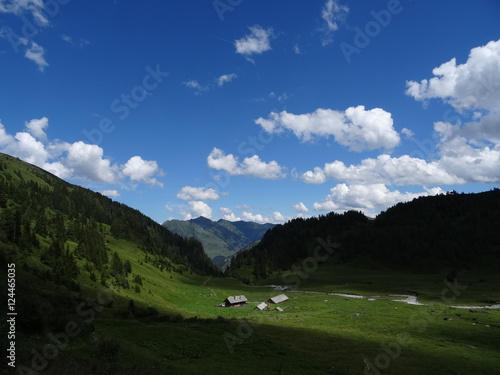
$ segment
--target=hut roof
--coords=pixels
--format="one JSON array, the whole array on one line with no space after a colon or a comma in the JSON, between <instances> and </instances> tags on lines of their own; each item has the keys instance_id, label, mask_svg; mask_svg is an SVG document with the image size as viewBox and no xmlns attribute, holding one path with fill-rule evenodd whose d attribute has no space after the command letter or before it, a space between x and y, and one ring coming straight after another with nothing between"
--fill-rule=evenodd
<instances>
[{"instance_id":1,"label":"hut roof","mask_svg":"<svg viewBox=\"0 0 500 375\"><path fill-rule=\"evenodd\" d=\"M270 301L272 303L277 304L285 301L289 299L285 294L282 294L271 298Z\"/></svg>"},{"instance_id":2,"label":"hut roof","mask_svg":"<svg viewBox=\"0 0 500 375\"><path fill-rule=\"evenodd\" d=\"M267 304L264 302L260 303L258 306L257 305L255 309L262 310L263 310L267 308Z\"/></svg>"},{"instance_id":3,"label":"hut roof","mask_svg":"<svg viewBox=\"0 0 500 375\"><path fill-rule=\"evenodd\" d=\"M226 301L231 304L235 304L244 303L247 301L246 297L243 295L239 295L241 296L230 296L226 298Z\"/></svg>"}]
</instances>

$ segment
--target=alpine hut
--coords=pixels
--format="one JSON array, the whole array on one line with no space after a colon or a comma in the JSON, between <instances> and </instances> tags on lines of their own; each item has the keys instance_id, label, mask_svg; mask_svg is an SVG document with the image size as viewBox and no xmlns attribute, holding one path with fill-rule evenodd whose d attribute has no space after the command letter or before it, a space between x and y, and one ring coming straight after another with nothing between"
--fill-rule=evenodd
<instances>
[{"instance_id":1,"label":"alpine hut","mask_svg":"<svg viewBox=\"0 0 500 375\"><path fill-rule=\"evenodd\" d=\"M241 296L230 296L226 298L224 302L224 306L229 307L236 307L247 306L247 300L245 296L243 295L239 295Z\"/></svg>"},{"instance_id":2,"label":"alpine hut","mask_svg":"<svg viewBox=\"0 0 500 375\"><path fill-rule=\"evenodd\" d=\"M277 304L287 301L289 299L285 294L281 294L281 295L276 296L269 299L268 303Z\"/></svg>"},{"instance_id":3,"label":"alpine hut","mask_svg":"<svg viewBox=\"0 0 500 375\"><path fill-rule=\"evenodd\" d=\"M261 303L257 306L254 308L257 310L262 310L260 311L267 309L268 307L268 305L264 302Z\"/></svg>"}]
</instances>

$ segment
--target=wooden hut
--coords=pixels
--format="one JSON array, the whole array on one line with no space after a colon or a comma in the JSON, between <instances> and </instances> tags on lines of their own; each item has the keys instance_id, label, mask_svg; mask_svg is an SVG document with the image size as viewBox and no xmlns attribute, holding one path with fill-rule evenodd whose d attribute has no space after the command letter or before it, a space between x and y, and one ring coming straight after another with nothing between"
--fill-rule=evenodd
<instances>
[{"instance_id":1,"label":"wooden hut","mask_svg":"<svg viewBox=\"0 0 500 375\"><path fill-rule=\"evenodd\" d=\"M281 294L281 295L276 296L269 299L268 303L277 304L287 301L289 299L285 294Z\"/></svg>"},{"instance_id":2,"label":"wooden hut","mask_svg":"<svg viewBox=\"0 0 500 375\"><path fill-rule=\"evenodd\" d=\"M268 307L268 305L264 302L261 303L257 306L254 308L257 310L262 310L260 311L267 309Z\"/></svg>"},{"instance_id":3,"label":"wooden hut","mask_svg":"<svg viewBox=\"0 0 500 375\"><path fill-rule=\"evenodd\" d=\"M247 306L247 300L245 296L243 295L239 295L241 296L230 296L226 298L224 302L224 306L229 307L238 307Z\"/></svg>"}]
</instances>

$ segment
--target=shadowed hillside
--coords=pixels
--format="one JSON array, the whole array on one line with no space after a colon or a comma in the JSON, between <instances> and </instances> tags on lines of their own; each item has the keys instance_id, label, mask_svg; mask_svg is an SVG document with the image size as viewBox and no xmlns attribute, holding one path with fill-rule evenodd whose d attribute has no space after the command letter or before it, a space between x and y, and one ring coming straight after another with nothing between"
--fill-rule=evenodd
<instances>
[{"instance_id":1,"label":"shadowed hillside","mask_svg":"<svg viewBox=\"0 0 500 375\"><path fill-rule=\"evenodd\" d=\"M314 255L314 251L318 245L318 238L325 241L329 238L342 245L334 252L338 262L342 263L367 255L378 262L396 267L412 267L416 269L438 269L446 267L464 268L486 266L492 257L497 259L500 255L500 189L476 194L459 194L452 192L445 195L422 197L406 203L400 203L379 214L374 220L370 220L361 213L352 211L342 214L330 213L326 215L307 219L298 218L277 226L268 232L256 246L235 256L228 270L228 274L240 278L246 282L266 278L272 274L290 269L297 261Z\"/></svg>"}]
</instances>

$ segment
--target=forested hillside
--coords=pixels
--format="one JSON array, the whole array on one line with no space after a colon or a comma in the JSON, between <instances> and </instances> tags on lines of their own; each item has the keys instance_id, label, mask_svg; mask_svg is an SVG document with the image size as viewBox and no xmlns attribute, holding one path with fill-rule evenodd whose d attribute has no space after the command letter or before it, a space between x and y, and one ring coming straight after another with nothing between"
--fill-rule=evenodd
<instances>
[{"instance_id":1,"label":"forested hillside","mask_svg":"<svg viewBox=\"0 0 500 375\"><path fill-rule=\"evenodd\" d=\"M54 278L74 279L79 270L74 266L76 257L84 259L104 283L109 277L112 254L108 253L105 236L110 235L117 239L124 239L136 243L155 262L167 268L184 269L203 275L216 275L218 271L206 255L200 242L194 239L187 240L156 223L138 211L89 190L65 182L45 171L4 154L0 154L0 244L3 255L26 258L36 250L41 253L40 260L51 269ZM70 252L70 243L77 247Z\"/></svg>"},{"instance_id":2,"label":"forested hillside","mask_svg":"<svg viewBox=\"0 0 500 375\"><path fill-rule=\"evenodd\" d=\"M237 254L227 272L231 275L246 281L265 279L273 273L290 269L294 263L312 255L321 240L325 242L329 239L340 244L334 253L338 262L345 262L366 255L377 261L387 265L420 268L452 266L458 268L481 266L491 258L500 257L500 189L476 194L459 194L452 192L445 195L418 198L410 202L400 203L379 214L374 220L370 220L361 213L352 211L341 214L332 213L322 216L306 219L294 219L267 232L259 244L251 249Z\"/></svg>"}]
</instances>

